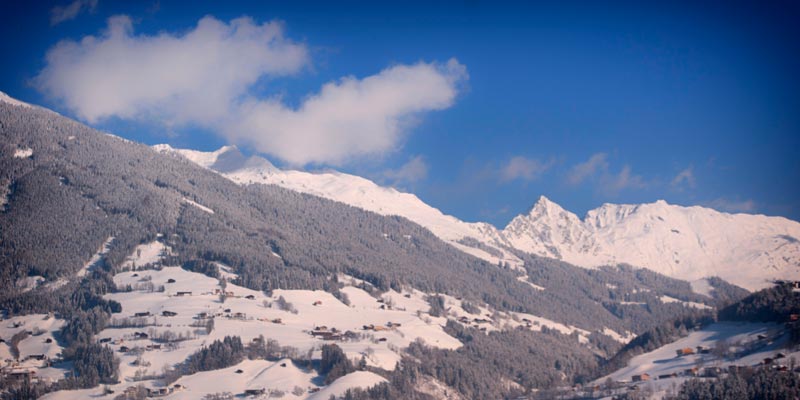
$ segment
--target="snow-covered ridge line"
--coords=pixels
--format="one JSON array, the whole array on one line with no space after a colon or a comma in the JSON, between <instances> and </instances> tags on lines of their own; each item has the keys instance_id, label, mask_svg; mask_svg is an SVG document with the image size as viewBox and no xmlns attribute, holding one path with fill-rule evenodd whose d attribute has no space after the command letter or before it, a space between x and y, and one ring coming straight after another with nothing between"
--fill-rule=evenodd
<instances>
[{"instance_id":1,"label":"snow-covered ridge line","mask_svg":"<svg viewBox=\"0 0 800 400\"><path fill-rule=\"evenodd\" d=\"M29 108L33 107L33 106L25 102L20 101L9 96L5 93L1 91L0 92L0 102L4 102L12 105Z\"/></svg>"},{"instance_id":2,"label":"snow-covered ridge line","mask_svg":"<svg viewBox=\"0 0 800 400\"><path fill-rule=\"evenodd\" d=\"M671 205L662 200L652 203L635 205L625 204L620 205L606 204L589 212L582 219L542 196L529 213L515 217L502 232L509 245L541 256L557 258L582 267L622 263L648 268L669 276L690 281L716 276L751 290L767 287L772 279L800 279L800 223L783 218L744 214L730 214L699 206L687 207ZM694 285L701 291L702 285Z\"/></svg>"},{"instance_id":3,"label":"snow-covered ridge line","mask_svg":"<svg viewBox=\"0 0 800 400\"><path fill-rule=\"evenodd\" d=\"M315 173L291 170L280 170L261 157L246 157L234 146L227 146L213 152L176 149L163 144L152 146L156 151L167 154L177 154L196 164L217 172L238 184L272 184L300 192L322 197L384 215L395 215L402 216L427 228L444 241L464 252L485 260L493 264L506 263L513 267L520 267L522 263L516 256L493 243L492 236L496 235L496 228L487 223L468 223L460 220L426 204L415 195L398 191L394 188L382 187L367 179L334 171ZM461 244L463 238L471 238L478 242L488 246L488 250Z\"/></svg>"},{"instance_id":4,"label":"snow-covered ridge line","mask_svg":"<svg viewBox=\"0 0 800 400\"><path fill-rule=\"evenodd\" d=\"M668 204L662 200L646 204L605 204L591 211L582 219L543 196L535 204L528 213L517 216L502 230L483 222L464 222L425 203L415 195L380 186L365 178L337 172L314 173L279 169L262 157L245 157L235 146L227 146L213 152L175 149L167 145L158 145L153 148L162 153L177 154L199 165L217 172L239 184L271 184L337 201L384 215L399 215L419 224L459 250L495 264L503 262L519 269L523 262L506 249L515 249L540 256L558 259L586 268L623 263L650 269L671 277L691 281L716 276L753 291L768 286L771 279L800 279L800 223L785 218L743 214L730 214L698 206L686 207ZM694 286L706 295L710 294L708 284Z\"/></svg>"}]
</instances>

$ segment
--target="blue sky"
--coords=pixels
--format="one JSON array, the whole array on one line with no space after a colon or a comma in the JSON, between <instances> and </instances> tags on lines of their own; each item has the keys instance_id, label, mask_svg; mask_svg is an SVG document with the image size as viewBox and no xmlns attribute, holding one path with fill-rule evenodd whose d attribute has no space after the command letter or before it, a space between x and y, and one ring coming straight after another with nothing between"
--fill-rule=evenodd
<instances>
[{"instance_id":1,"label":"blue sky","mask_svg":"<svg viewBox=\"0 0 800 400\"><path fill-rule=\"evenodd\" d=\"M508 3L473 1L447 3L217 2L132 2L67 1L4 3L1 7L0 90L25 101L41 104L105 130L149 144L165 143L207 151L234 142L247 152L264 154L278 165L309 169L335 168L408 190L445 212L466 220L483 220L502 226L544 195L579 215L605 202L634 203L664 199L674 204L710 206L721 210L781 215L800 221L800 31L798 2L728 2L724 3L666 2L661 4L580 2Z\"/></svg>"}]
</instances>

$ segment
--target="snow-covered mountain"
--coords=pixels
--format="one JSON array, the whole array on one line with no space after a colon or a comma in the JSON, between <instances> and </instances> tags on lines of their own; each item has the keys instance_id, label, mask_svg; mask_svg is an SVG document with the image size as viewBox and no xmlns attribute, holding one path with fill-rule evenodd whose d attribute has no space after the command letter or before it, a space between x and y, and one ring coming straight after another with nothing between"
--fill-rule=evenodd
<instances>
[{"instance_id":1,"label":"snow-covered mountain","mask_svg":"<svg viewBox=\"0 0 800 400\"><path fill-rule=\"evenodd\" d=\"M605 204L591 211L582 219L542 196L527 214L517 216L502 230L483 222L468 223L443 213L411 194L380 186L362 177L336 172L313 173L291 170L280 170L260 156L246 157L235 147L227 146L213 152L174 149L167 145L156 145L156 149L162 152L178 154L200 165L219 172L239 184L273 184L294 190L327 198L381 214L402 216L429 229L437 236L461 250L494 263L502 261L517 267L521 262L510 250L515 249L533 254L562 260L585 268L622 263L647 268L671 277L692 281L715 276L751 290L766 287L771 279L800 279L800 223L784 218L759 215L722 213L708 208L671 205L662 200L653 203L636 205Z\"/></svg>"},{"instance_id":2,"label":"snow-covered mountain","mask_svg":"<svg viewBox=\"0 0 800 400\"><path fill-rule=\"evenodd\" d=\"M273 184L293 190L334 200L383 215L395 215L402 216L427 228L440 238L461 250L495 264L501 262L508 263L512 266L520 266L522 262L510 252L497 245L496 239L500 235L495 227L486 223L467 223L426 204L415 195L380 186L364 178L334 171L319 173L314 173L292 170L281 170L272 165L268 160L255 156L247 158L235 146L225 146L214 152L203 152L173 148L168 145L155 145L155 149L163 153L176 153L202 166L221 173L230 179L241 184ZM479 247L475 247L475 243L480 243Z\"/></svg>"},{"instance_id":3,"label":"snow-covered mountain","mask_svg":"<svg viewBox=\"0 0 800 400\"><path fill-rule=\"evenodd\" d=\"M729 214L702 207L685 207L668 204L662 200L653 203L637 205L622 205L606 204L588 212L583 220L542 196L528 214L515 217L502 232L509 245L535 254L562 259L573 264L586 267L602 264L626 263L649 268L666 275L692 281L709 276L719 276L742 287L753 289L767 286L767 278L800 278L800 223L783 218L744 214Z\"/></svg>"}]
</instances>

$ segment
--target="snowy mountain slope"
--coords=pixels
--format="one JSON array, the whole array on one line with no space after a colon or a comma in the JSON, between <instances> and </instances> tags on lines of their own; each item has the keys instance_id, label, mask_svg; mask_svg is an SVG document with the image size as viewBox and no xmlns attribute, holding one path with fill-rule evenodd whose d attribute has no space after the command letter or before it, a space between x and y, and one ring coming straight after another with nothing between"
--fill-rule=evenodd
<instances>
[{"instance_id":1,"label":"snowy mountain slope","mask_svg":"<svg viewBox=\"0 0 800 400\"><path fill-rule=\"evenodd\" d=\"M9 96L5 93L1 91L0 92L0 101L8 103L17 106L29 108L32 107L30 104L20 101Z\"/></svg>"},{"instance_id":2,"label":"snowy mountain slope","mask_svg":"<svg viewBox=\"0 0 800 400\"><path fill-rule=\"evenodd\" d=\"M627 366L595 381L599 384L610 378L614 381L630 381L632 376L646 373L653 377L668 374L682 375L686 369L701 365L705 365L726 368L731 365L757 366L765 357L772 357L775 353L783 351L788 341L788 335L784 335L782 324L768 323L719 322L700 330L691 332L688 336L631 359ZM714 349L720 340L732 345L731 353L741 353L740 357L726 359L714 354L691 354L683 356L676 356L676 350L688 348L694 350L698 348ZM766 336L771 340L760 340L759 336Z\"/></svg>"},{"instance_id":3,"label":"snowy mountain slope","mask_svg":"<svg viewBox=\"0 0 800 400\"><path fill-rule=\"evenodd\" d=\"M678 387L698 375L708 380L727 375L732 368L754 371L759 369L784 368L791 366L793 357L800 355L796 349L787 348L789 335L782 330L782 325L772 323L721 322L690 333L686 337L630 359L627 365L606 376L597 379L590 385L586 385L584 395L597 397L623 394L633 389L652 394L646 398L655 399L662 399L675 392ZM690 354L678 356L677 350L690 349ZM770 359L770 365L764 365L765 359Z\"/></svg>"},{"instance_id":4,"label":"snowy mountain slope","mask_svg":"<svg viewBox=\"0 0 800 400\"><path fill-rule=\"evenodd\" d=\"M272 184L334 200L381 214L403 216L427 228L442 239L463 251L494 263L502 261L518 267L521 261L507 250L511 248L541 256L559 259L585 268L622 263L647 268L674 278L695 281L706 277L717 276L751 290L765 287L772 278L800 279L800 223L783 218L743 214L729 214L702 207L685 207L667 204L663 201L638 205L620 205L606 204L591 211L582 219L542 196L527 214L517 216L502 231L487 223L467 223L431 207L414 195L383 187L361 177L336 172L314 173L278 169L261 157L246 157L234 147L224 147L214 152L173 149L167 145L156 145L156 150L166 153L176 153L198 164L221 173L239 184Z\"/></svg>"},{"instance_id":5,"label":"snowy mountain slope","mask_svg":"<svg viewBox=\"0 0 800 400\"><path fill-rule=\"evenodd\" d=\"M175 366L211 341L234 335L249 343L261 335L297 349L297 361L320 358L317 350L333 327L358 334L354 340L337 340L345 355L392 374L406 347L419 340L454 355L462 348L470 362L446 361L442 368L467 370L463 377L480 385L464 385L443 379L431 389L451 393L454 387L483 387L482 393L460 389L465 398L506 398L511 386L523 390L575 382L572 375L549 367L573 358L589 372L597 358L608 356L617 345L593 333L601 332L623 343L635 334L684 313L689 302L716 304L689 291L689 284L626 267L589 271L564 263L518 253L530 266L530 279L520 283L520 275L459 252L422 227L403 218L386 217L352 206L272 185L243 185L174 154L162 155L150 148L88 127L34 107L24 108L0 102L0 138L0 177L12 182L14 191L0 217L0 226L15 227L0 231L7 256L0 261L0 269L31 279L39 274L46 283L23 294L0 289L0 303L12 305L14 312L59 313L69 324L90 298L92 311L110 318L104 328L79 327L80 337L60 345L103 344L113 350L114 358L106 351L101 364L92 353L75 356L58 365L59 371L119 363L119 382L105 369L105 381L83 379L79 386L94 388L54 393L52 398L112 398L140 384L155 390L174 377L158 378L166 366ZM205 378L235 376L217 389L237 391L266 388L265 381L275 382L291 394L307 377L285 367L265 363L189 378L175 397L200 398L207 388ZM228 173L272 167L268 162L225 149L202 159L209 166ZM508 371L497 365L525 348L524 369ZM492 227L493 239L459 240L488 253L501 233ZM419 349L414 354L423 366L438 363L435 355ZM461 330L486 344L460 345ZM15 149L31 148L32 158L13 157ZM239 279L221 284L210 266L220 267L222 277ZM217 317L212 330L200 313ZM110 394L97 383L109 383ZM86 265L83 279L75 276ZM12 351L0 346L0 354Z\"/></svg>"},{"instance_id":6,"label":"snowy mountain slope","mask_svg":"<svg viewBox=\"0 0 800 400\"><path fill-rule=\"evenodd\" d=\"M342 288L353 297L347 306L327 292L306 290L276 290L272 296L227 282L224 289L218 279L172 266L166 266L159 269L145 270L129 270L116 274L113 278L117 286L130 289L105 296L122 304L123 314L115 314L108 327L97 334L98 339L114 350L120 360L120 381L110 386L114 393L107 393L104 388L58 391L48 395L47 399L114 398L129 387L141 384L148 388L163 387L158 379L136 379L137 375L156 377L164 368L177 365L205 346L227 336L238 336L247 345L262 336L283 346L292 346L295 354L311 354L314 359L320 359L322 344L336 343L353 363L364 357L367 365L392 371L401 359L401 350L417 339L435 347L454 349L461 346L460 341L444 332L447 318L430 316L424 293L414 290L404 293L389 291L384 295L398 304L396 308L376 308L376 299L356 286ZM180 389L172 391L166 399L199 399L208 394L229 392L245 398L245 390L265 390L276 398L329 399L332 395L339 396L353 387L367 388L387 380L372 372L357 371L343 376L324 387L315 369L296 365L290 357L276 361L246 360L229 367L185 375L175 382ZM0 332L5 338L22 329L59 329L65 322L41 314L4 320ZM49 353L54 359L61 348L57 344L41 345L41 337L31 337L21 343L21 354ZM350 331L351 338L326 339L310 332L315 331L327 333L328 329L341 335ZM169 332L184 335L185 339L168 344L156 338ZM60 368L31 366L38 374L57 377ZM135 313L147 313L141 327L125 325ZM197 320L214 320L212 330L198 329ZM279 308L277 298L283 298L294 308L293 312ZM368 324L378 325L380 329L366 333L362 327ZM220 304L218 293L225 290L231 294ZM342 275L342 282L356 283L355 279ZM142 253L157 246L152 243L142 247ZM149 337L136 337L140 331L146 331ZM152 290L152 284L162 286L164 290ZM138 248L128 259L139 256Z\"/></svg>"},{"instance_id":7,"label":"snowy mountain slope","mask_svg":"<svg viewBox=\"0 0 800 400\"><path fill-rule=\"evenodd\" d=\"M585 268L605 264L626 263L651 269L668 276L691 281L710 276L719 276L728 281L751 290L769 286L767 280L777 278L800 279L800 223L783 218L757 215L723 213L707 208L670 205L663 201L638 205L618 205L606 204L588 212L583 220L542 196L527 215L518 216L501 232L509 246L538 255L557 258Z\"/></svg>"},{"instance_id":8,"label":"snowy mountain slope","mask_svg":"<svg viewBox=\"0 0 800 400\"><path fill-rule=\"evenodd\" d=\"M273 184L289 189L334 200L383 215L395 215L402 216L429 229L437 236L460 250L495 264L501 262L508 263L512 266L520 266L521 262L516 256L496 245L494 239L498 234L496 227L486 223L468 223L443 213L425 203L413 194L400 192L392 188L382 187L369 180L357 176L336 172L313 173L291 170L280 170L261 157L246 157L234 146L227 146L213 152L203 152L173 148L168 145L157 145L153 148L162 153L177 153L195 163L218 172L239 184ZM464 238L471 238L489 247L484 249L469 246L462 243Z\"/></svg>"}]
</instances>

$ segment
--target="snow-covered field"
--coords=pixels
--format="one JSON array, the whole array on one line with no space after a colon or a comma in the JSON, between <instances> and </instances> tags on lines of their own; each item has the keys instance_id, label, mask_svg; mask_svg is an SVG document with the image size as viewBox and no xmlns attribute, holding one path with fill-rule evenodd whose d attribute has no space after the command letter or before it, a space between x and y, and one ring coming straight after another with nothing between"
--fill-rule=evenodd
<instances>
[{"instance_id":1,"label":"snow-covered field","mask_svg":"<svg viewBox=\"0 0 800 400\"><path fill-rule=\"evenodd\" d=\"M710 309L714 308L705 304L694 302L689 302L678 299L668 296L664 295L659 297L659 300L664 303L679 303L687 307L695 308L700 309Z\"/></svg>"},{"instance_id":2,"label":"snow-covered field","mask_svg":"<svg viewBox=\"0 0 800 400\"><path fill-rule=\"evenodd\" d=\"M199 398L207 394L218 393L228 393L237 394L242 393L246 390L256 390L263 389L267 392L273 391L276 395L278 390L283 393L283 398L291 399L306 398L309 387L318 387L314 382L317 377L316 373L297 366L289 358L275 362L260 360L246 360L234 366L218 370L201 372L180 378L175 384L181 385L184 389L170 396L171 399L183 399L190 400Z\"/></svg>"},{"instance_id":3,"label":"snow-covered field","mask_svg":"<svg viewBox=\"0 0 800 400\"><path fill-rule=\"evenodd\" d=\"M132 254L128 256L120 267L122 270L126 270L159 262L164 255L170 253L170 248L159 241L154 241L149 243L143 244L136 247Z\"/></svg>"},{"instance_id":4,"label":"snow-covered field","mask_svg":"<svg viewBox=\"0 0 800 400\"><path fill-rule=\"evenodd\" d=\"M172 368L203 347L226 336L239 336L245 344L262 337L296 349L296 356L319 359L322 344L336 343L354 363L364 359L367 365L392 371L401 359L402 349L418 339L437 348L456 349L462 344L443 330L449 319L487 332L523 326L535 331L547 327L566 334L577 333L584 344L590 332L530 314L498 312L482 304L473 304L468 313L463 300L444 294L446 316L430 316L427 294L411 288L399 292L390 290L376 297L364 290L370 284L349 276L339 275L346 304L327 292L308 290L274 290L271 296L230 283L237 274L229 267L218 262L225 286L220 280L179 268L141 269L144 265L157 265L170 248L156 241L138 246L123 264L123 271L114 276L115 285L122 291L105 296L122 304L123 313L113 314L110 326L97 335L97 340L113 348L120 359L120 383L109 387L116 393L104 395L101 388L53 393L47 399L72 399L88 397L109 398L139 384L155 389L161 385L156 378L167 368ZM248 390L263 390L295 398L327 398L332 394L343 393L349 387L367 387L383 380L380 376L367 372L358 372L341 378L328 387L323 387L315 371L305 369L287 360L277 362L248 360L234 367L182 377L177 383L179 387L168 398L199 398L206 394L227 392L241 394ZM157 338L171 335L181 339L168 345ZM603 333L620 339L627 336L612 331ZM213 320L213 328L209 333L206 328L208 320ZM97 254L107 250L108 240Z\"/></svg>"},{"instance_id":5,"label":"snow-covered field","mask_svg":"<svg viewBox=\"0 0 800 400\"><path fill-rule=\"evenodd\" d=\"M788 352L785 348L788 338L782 324L766 323L744 323L720 322L709 326L701 330L692 332L686 337L650 352L633 357L625 367L595 381L596 385L602 385L609 379L615 382L631 383L634 376L649 375L648 380L636 384L650 387L655 393L663 393L679 385L696 374L702 374L705 368L719 368L725 372L730 365L746 367L756 367L767 358L773 358L776 365L789 365L793 356L800 359L800 352ZM716 346L723 343L730 347L726 356L720 356ZM690 348L692 354L678 355L677 351ZM780 353L785 357L776 357Z\"/></svg>"},{"instance_id":6,"label":"snow-covered field","mask_svg":"<svg viewBox=\"0 0 800 400\"><path fill-rule=\"evenodd\" d=\"M38 378L53 381L64 377L65 370L48 366L50 360L58 360L61 356L62 347L58 345L54 335L63 327L65 321L46 314L33 314L24 316L17 316L6 319L0 320L0 337L4 342L0 344L0 365L6 372L21 371L34 371ZM21 335L25 337L17 345L19 351L18 358L13 355L11 350L12 338L16 335ZM44 359L37 357L43 355Z\"/></svg>"},{"instance_id":7,"label":"snow-covered field","mask_svg":"<svg viewBox=\"0 0 800 400\"><path fill-rule=\"evenodd\" d=\"M330 399L331 396L341 396L349 389L355 387L365 388L373 386L386 381L387 380L373 373L365 371L358 371L341 378L309 397L309 400L325 400Z\"/></svg>"},{"instance_id":8,"label":"snow-covered field","mask_svg":"<svg viewBox=\"0 0 800 400\"><path fill-rule=\"evenodd\" d=\"M445 318L427 317L428 304L420 291L385 293L381 300L356 287L347 285L342 291L347 294L350 304L346 305L327 292L304 290L275 290L272 296L228 283L222 288L218 280L177 267L165 267L160 270L129 270L114 276L118 288L130 288L131 292L119 292L105 296L121 303L124 312L113 315L111 326L98 334L96 339L113 347L120 359L120 383L110 387L117 394L140 383L149 388L158 388L157 380L137 381L136 376L154 376L182 361L202 347L226 336L239 336L247 344L260 336L297 349L297 355L311 354L312 358L319 358L321 345L336 342L355 363L363 357L368 364L391 371L400 359L400 350L416 340L422 340L429 345L449 349L458 348L462 343L444 332ZM276 363L265 361L246 361L234 367L182 377L177 383L185 387L167 398L199 398L208 393L227 392L240 395L249 389L263 389L283 392L289 398L320 398L343 392L350 387L368 387L384 379L367 371L344 376L326 388L321 386L315 372L306 370L285 360ZM140 246L126 261L127 266L157 262L165 247L151 243ZM103 398L102 388L57 392L46 397L51 399L96 397ZM172 346L152 340L167 333L186 338ZM210 334L205 331L205 317L213 318L214 326ZM311 331L335 333L333 340L325 340L323 335L312 335ZM278 306L279 298L291 305L284 310ZM358 284L358 280L343 276L343 280ZM134 322L148 326L129 327ZM227 294L222 302L222 292Z\"/></svg>"},{"instance_id":9,"label":"snow-covered field","mask_svg":"<svg viewBox=\"0 0 800 400\"><path fill-rule=\"evenodd\" d=\"M29 148L19 148L17 149L16 149L13 155L14 158L28 158L32 156L33 154L33 150Z\"/></svg>"}]
</instances>

